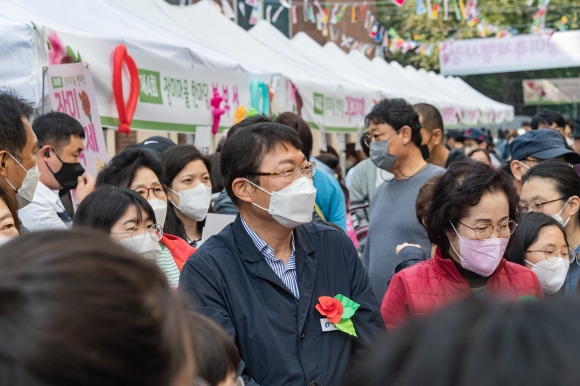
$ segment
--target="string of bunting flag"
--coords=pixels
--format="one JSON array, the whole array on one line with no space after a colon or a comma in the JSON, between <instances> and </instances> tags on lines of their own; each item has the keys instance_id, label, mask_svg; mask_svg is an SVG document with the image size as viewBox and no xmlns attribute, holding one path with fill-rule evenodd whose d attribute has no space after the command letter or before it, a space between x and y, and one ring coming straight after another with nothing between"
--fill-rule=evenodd
<instances>
[{"instance_id":1,"label":"string of bunting flag","mask_svg":"<svg viewBox=\"0 0 580 386\"><path fill-rule=\"evenodd\" d=\"M304 21L313 23L322 34L348 51L357 50L369 55L382 56L386 53L413 53L424 55L438 54L438 42L420 42L415 34L405 39L392 27L387 27L378 21L376 15L367 7L371 4L375 5L382 1L343 2L323 3L318 0L279 0L280 4L278 9L272 13L272 7L268 5L266 19L275 22L284 8L289 9L292 24L298 23L298 18L302 17ZM517 34L516 26L502 26L489 23L483 15L477 0L415 0L415 14L424 15L430 19L437 19L442 16L445 22L452 16L458 21L464 21L468 29L476 28L478 37L494 37L501 38ZM529 8L537 1L537 9L531 21L530 33L540 35L553 33L555 29L562 31L568 29L566 16L554 24L554 28L550 29L546 28L546 17L550 0L521 0ZM364 27L368 32L372 43L358 41L344 33L336 24L342 22L349 7L351 11L350 20L352 24L362 22ZM258 22L258 0L246 0L238 2L241 11L244 3L252 8L248 22L253 25ZM221 8L226 16L233 18L233 12L227 0L221 0ZM406 0L389 0L399 7L405 6Z\"/></svg>"}]
</instances>

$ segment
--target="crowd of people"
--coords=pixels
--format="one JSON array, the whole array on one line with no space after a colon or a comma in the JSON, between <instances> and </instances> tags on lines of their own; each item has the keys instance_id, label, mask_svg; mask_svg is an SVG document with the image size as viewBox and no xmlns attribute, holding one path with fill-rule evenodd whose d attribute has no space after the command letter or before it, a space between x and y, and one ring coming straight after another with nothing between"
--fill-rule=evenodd
<instances>
[{"instance_id":1,"label":"crowd of people","mask_svg":"<svg viewBox=\"0 0 580 386\"><path fill-rule=\"evenodd\" d=\"M576 297L580 275L580 153L580 122L568 122L549 109L534 116L529 128L503 133L494 141L491 132L478 128L446 131L438 108L394 98L379 101L365 117L366 130L357 144L347 144L344 158L330 146L314 155L312 130L298 114L286 112L276 117L250 116L230 128L212 155L201 154L195 147L158 136L129 146L114 156L95 177L81 166L84 130L75 119L58 111L36 116L31 106L12 92L2 91L0 99L0 385L149 385L202 386L270 385L547 384L571 385L576 382L575 339L567 327L580 306ZM234 214L236 219L219 233L201 242L208 213Z\"/></svg>"}]
</instances>

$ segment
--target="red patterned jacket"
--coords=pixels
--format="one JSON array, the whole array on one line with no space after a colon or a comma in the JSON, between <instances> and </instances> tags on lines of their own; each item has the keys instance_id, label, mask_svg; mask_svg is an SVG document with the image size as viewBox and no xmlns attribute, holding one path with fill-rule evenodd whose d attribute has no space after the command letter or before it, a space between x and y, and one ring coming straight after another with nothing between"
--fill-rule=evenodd
<instances>
[{"instance_id":1,"label":"red patterned jacket","mask_svg":"<svg viewBox=\"0 0 580 386\"><path fill-rule=\"evenodd\" d=\"M472 295L472 290L468 282L460 273L452 260L443 258L441 251L438 247L433 259L419 263L403 270L394 275L384 297L381 307L381 313L387 329L393 329L410 317L419 316L429 314L454 300ZM543 293L536 275L526 267L512 263L502 259L498 267L486 283L484 290L486 295L496 296L504 299L513 300L523 296L529 296L537 298L543 298Z\"/></svg>"}]
</instances>

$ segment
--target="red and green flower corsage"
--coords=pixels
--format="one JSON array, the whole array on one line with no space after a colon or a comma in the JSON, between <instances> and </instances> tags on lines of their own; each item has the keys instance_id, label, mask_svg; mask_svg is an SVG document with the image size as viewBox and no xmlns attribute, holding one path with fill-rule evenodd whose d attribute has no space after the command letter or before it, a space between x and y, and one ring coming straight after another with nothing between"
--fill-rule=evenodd
<instances>
[{"instance_id":1,"label":"red and green flower corsage","mask_svg":"<svg viewBox=\"0 0 580 386\"><path fill-rule=\"evenodd\" d=\"M325 316L331 324L332 323L339 330L356 337L357 335L351 318L360 306L361 305L338 293L335 297L323 296L319 297L319 303L315 307L321 315Z\"/></svg>"}]
</instances>

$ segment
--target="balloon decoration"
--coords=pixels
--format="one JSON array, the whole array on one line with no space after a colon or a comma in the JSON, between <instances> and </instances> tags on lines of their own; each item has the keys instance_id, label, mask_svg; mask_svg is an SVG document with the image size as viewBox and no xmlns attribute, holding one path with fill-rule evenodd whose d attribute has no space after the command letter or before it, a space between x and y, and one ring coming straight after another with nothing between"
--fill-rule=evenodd
<instances>
[{"instance_id":1,"label":"balloon decoration","mask_svg":"<svg viewBox=\"0 0 580 386\"><path fill-rule=\"evenodd\" d=\"M212 107L213 122L212 129L212 135L216 135L218 131L221 115L225 114L225 109L220 108L221 102L223 101L223 97L219 93L218 91L214 89L213 94L213 98L211 98L210 103Z\"/></svg>"},{"instance_id":2,"label":"balloon decoration","mask_svg":"<svg viewBox=\"0 0 580 386\"><path fill-rule=\"evenodd\" d=\"M246 114L246 118L247 118L258 115L259 113L256 109L252 107Z\"/></svg>"},{"instance_id":3,"label":"balloon decoration","mask_svg":"<svg viewBox=\"0 0 580 386\"><path fill-rule=\"evenodd\" d=\"M250 85L251 107L255 109L258 114L270 115L270 96L268 88L266 84L259 80L255 79L251 81Z\"/></svg>"},{"instance_id":4,"label":"balloon decoration","mask_svg":"<svg viewBox=\"0 0 580 386\"><path fill-rule=\"evenodd\" d=\"M245 107L242 105L241 105L235 110L234 117L234 121L233 123L234 125L240 122L244 119L245 119L247 111Z\"/></svg>"},{"instance_id":5,"label":"balloon decoration","mask_svg":"<svg viewBox=\"0 0 580 386\"><path fill-rule=\"evenodd\" d=\"M136 108L140 92L140 80L137 67L134 61L127 51L125 45L120 44L115 48L113 62L113 91L119 118L120 123L117 131L130 135L130 127ZM125 105L122 79L123 65L125 65L129 73L130 79L130 88L129 97Z\"/></svg>"}]
</instances>

